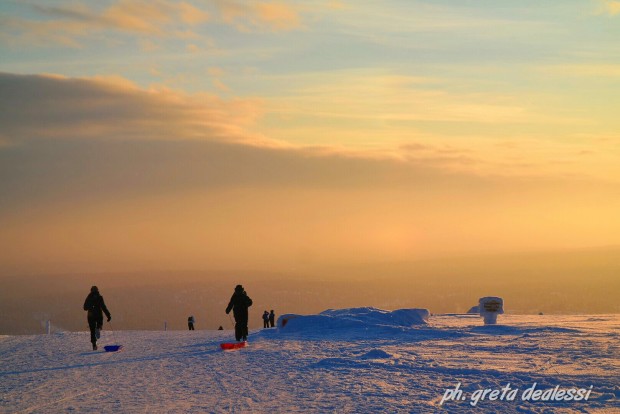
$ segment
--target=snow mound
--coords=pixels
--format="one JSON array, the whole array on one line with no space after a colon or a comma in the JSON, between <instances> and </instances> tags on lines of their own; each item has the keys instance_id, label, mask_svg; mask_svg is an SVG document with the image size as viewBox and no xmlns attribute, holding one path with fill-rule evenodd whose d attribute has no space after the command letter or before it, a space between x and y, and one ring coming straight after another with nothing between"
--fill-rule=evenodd
<instances>
[{"instance_id":1,"label":"snow mound","mask_svg":"<svg viewBox=\"0 0 620 414\"><path fill-rule=\"evenodd\" d=\"M283 315L277 320L278 332L312 332L330 330L369 330L377 328L397 328L401 330L416 325L422 325L426 324L430 314L427 309L404 309L388 311L370 307L361 307L363 308L330 309L315 315L299 315L291 314Z\"/></svg>"}]
</instances>

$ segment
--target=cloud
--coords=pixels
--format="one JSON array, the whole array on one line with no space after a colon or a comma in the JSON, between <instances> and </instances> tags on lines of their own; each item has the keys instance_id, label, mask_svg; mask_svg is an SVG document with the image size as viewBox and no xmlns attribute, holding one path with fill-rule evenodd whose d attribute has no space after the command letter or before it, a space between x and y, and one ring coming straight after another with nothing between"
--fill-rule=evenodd
<instances>
[{"instance_id":1,"label":"cloud","mask_svg":"<svg viewBox=\"0 0 620 414\"><path fill-rule=\"evenodd\" d=\"M0 73L0 122L3 126L2 141L6 147L47 148L50 152L56 147L64 149L72 146L87 152L94 148L106 149L115 154L126 145L131 148L149 145L164 153L178 153L178 157L171 157L167 164L176 159L209 160L209 165L223 166L221 160L235 159L239 174L223 174L242 177L241 182L300 182L316 180L321 185L333 183L364 185L387 183L397 185L426 180L494 180L492 170L487 170L486 179L478 175L479 167L489 163L478 152L480 148L465 148L449 144L431 144L427 141L410 139L390 151L379 151L338 147L333 145L313 146L294 145L274 140L255 132L258 122L264 111L263 102L255 99L224 99L208 94L189 95L166 89L143 90L123 77L70 78L57 75L20 75ZM223 76L226 72L214 66L208 72L213 76ZM248 165L262 165L260 172L248 169ZM298 175L283 172L287 167L294 167ZM495 168L501 167L501 160L496 160ZM522 176L535 176L534 172ZM76 154L75 159L85 158ZM495 177L507 175L502 172Z\"/></svg>"},{"instance_id":2,"label":"cloud","mask_svg":"<svg viewBox=\"0 0 620 414\"><path fill-rule=\"evenodd\" d=\"M431 77L407 76L374 70L373 69L325 71L319 73L304 73L281 77L276 81L289 85L283 96L277 96L269 100L275 112L292 116L313 117L317 119L332 119L349 120L362 124L370 120L386 123L399 123L415 121L432 122L461 122L487 124L530 123L540 122L542 123L573 124L578 121L572 118L549 115L537 108L527 107L517 94L461 90L452 80Z\"/></svg>"},{"instance_id":3,"label":"cloud","mask_svg":"<svg viewBox=\"0 0 620 414\"><path fill-rule=\"evenodd\" d=\"M13 17L0 16L0 40L4 43L15 47L24 45L35 46L45 46L51 44L57 44L65 47L78 48L82 46L78 39L88 30L88 25L79 22L63 21L36 21Z\"/></svg>"},{"instance_id":4,"label":"cloud","mask_svg":"<svg viewBox=\"0 0 620 414\"><path fill-rule=\"evenodd\" d=\"M450 120L453 115L449 110L442 114L442 95L434 95L433 105L424 101L425 93L392 93L388 82L379 84L379 94L371 82L360 82L364 87L359 90L351 89L344 93L322 93L320 87L308 89L308 95L298 102L296 98L278 101L249 98L223 98L207 93L187 94L161 87L146 90L121 77L68 78L56 75L20 75L0 73L0 117L5 145L18 145L33 141L50 140L145 141L206 141L283 150L297 151L300 156L321 157L340 157L373 160L390 160L437 174L460 173L472 175L534 176L539 175L596 173L609 178L617 176L614 170L617 163L612 152L604 161L586 160L574 157L576 145L556 145L543 137L519 136L514 141L520 143L518 148L500 148L497 144L507 140L483 139L475 134L459 137L450 143L442 136L425 134L400 126L400 122L412 119ZM220 68L213 67L206 71L216 88L226 91L228 87L221 80L227 73ZM457 98L445 102L447 108L460 102ZM363 98L368 94L377 96L375 103ZM579 150L593 146L584 141ZM355 145L368 138L370 145ZM307 137L306 141L289 139L293 137ZM520 120L517 113L506 119ZM329 137L335 135L339 138L330 141ZM493 122L482 118L478 122ZM471 122L479 120L472 116Z\"/></svg>"},{"instance_id":5,"label":"cloud","mask_svg":"<svg viewBox=\"0 0 620 414\"><path fill-rule=\"evenodd\" d=\"M86 139L90 138L105 139L179 140L198 139L225 139L231 141L249 140L252 135L244 131L244 126L252 124L261 112L259 101L251 99L235 99L225 100L209 94L200 94L189 96L165 89L145 91L140 89L129 81L119 77L103 77L87 79L77 79L46 75L27 76L23 75L0 74L0 88L2 95L0 102L0 122L4 127L4 135L11 141L16 142L35 139L54 138ZM255 136L254 140L258 141L261 137Z\"/></svg>"},{"instance_id":6,"label":"cloud","mask_svg":"<svg viewBox=\"0 0 620 414\"><path fill-rule=\"evenodd\" d=\"M15 144L44 140L155 141L205 141L301 151L305 156L362 158L370 160L385 159L400 160L411 159L422 165L440 169L460 159L464 162L468 154L452 147L441 147L411 142L391 152L374 152L335 146L297 146L274 140L255 132L257 124L265 110L263 100L235 98L225 99L205 93L190 95L164 88L145 91L123 77L104 76L88 78L70 78L54 74L36 75L20 75L0 73L0 122L3 126L5 141ZM220 67L210 67L207 72L217 83L226 73ZM441 165L440 158L447 162Z\"/></svg>"},{"instance_id":7,"label":"cloud","mask_svg":"<svg viewBox=\"0 0 620 414\"><path fill-rule=\"evenodd\" d=\"M256 5L256 15L258 20L265 23L275 31L284 31L299 28L301 24L299 14L290 6L284 3L260 3Z\"/></svg>"},{"instance_id":8,"label":"cloud","mask_svg":"<svg viewBox=\"0 0 620 414\"><path fill-rule=\"evenodd\" d=\"M179 3L165 0L118 0L106 8L95 8L75 3L59 6L52 6L36 4L32 8L42 17L37 19L5 15L0 20L0 40L14 46L27 45L42 46L57 45L76 48L84 47L92 36L114 32L146 36L165 37L169 36L181 38L195 37L187 28L201 24L209 20L209 13L189 3L183 2Z\"/></svg>"},{"instance_id":9,"label":"cloud","mask_svg":"<svg viewBox=\"0 0 620 414\"><path fill-rule=\"evenodd\" d=\"M198 38L191 29L212 21L231 25L242 31L286 31L296 29L301 26L300 14L294 7L283 2L240 2L213 0L196 5L189 2L178 2L167 0L116 0L106 7L87 6L83 4L72 3L56 6L34 3L32 9L38 14L37 18L25 18L7 14L0 17L0 41L17 46L26 44L38 46L59 45L67 47L80 48L85 46L89 37L103 33L115 32L141 36L174 37L181 39Z\"/></svg>"},{"instance_id":10,"label":"cloud","mask_svg":"<svg viewBox=\"0 0 620 414\"><path fill-rule=\"evenodd\" d=\"M73 188L76 193L88 192L83 183L100 190L136 192L149 191L154 183L163 191L225 185L282 186L286 187L295 185L337 188L351 188L382 185L401 186L411 182L422 183L429 180L462 180L450 168L462 154L426 146L424 152L413 152L413 143L408 149L407 158L334 147L296 147L269 139L251 131L263 109L260 101L239 99L227 100L204 94L190 96L169 90L143 90L122 77L105 77L78 79L54 75L18 75L2 73L0 77L0 122L3 126L3 139L17 158L21 150L46 156L32 165L32 160L13 158L13 162L35 168L41 162L70 159L74 173L64 162L48 164L40 174L47 168L53 183L41 177L24 186L40 194L50 191L62 191L54 183L62 182L61 189ZM137 176L131 172L134 168L143 173ZM218 75L222 72L215 67L211 72ZM173 176L167 176L169 171L176 171ZM480 177L469 176L474 181Z\"/></svg>"},{"instance_id":11,"label":"cloud","mask_svg":"<svg viewBox=\"0 0 620 414\"><path fill-rule=\"evenodd\" d=\"M272 31L276 32L293 30L301 27L301 19L299 11L289 4L285 2L275 1L266 1L248 2L225 0L214 0L223 21L234 26L241 31Z\"/></svg>"},{"instance_id":12,"label":"cloud","mask_svg":"<svg viewBox=\"0 0 620 414\"><path fill-rule=\"evenodd\" d=\"M71 21L82 22L89 25L95 25L124 31L151 34L162 34L163 28L174 23L182 23L188 25L195 25L207 21L209 17L208 13L186 2L177 3L164 0L120 0L103 10L93 10L81 5L73 5L61 7L55 7L38 5L34 7L44 14L49 16Z\"/></svg>"},{"instance_id":13,"label":"cloud","mask_svg":"<svg viewBox=\"0 0 620 414\"><path fill-rule=\"evenodd\" d=\"M84 177L91 176L98 189L145 191L154 181L168 190L225 184L281 186L304 185L323 187L407 186L413 183L471 180L477 182L484 179L472 173L455 172L454 165L469 167L477 162L472 154L449 146L435 146L411 142L398 150L398 154L354 150L332 146L295 146L272 140L253 131L263 111L262 102L254 99L222 99L209 94L187 95L166 89L143 90L122 77L103 77L79 79L53 75L20 75L0 73L0 119L5 147L19 154L19 148L48 156L55 160L70 159L79 173L74 175L69 173L64 162L56 166L48 165L50 171L60 168L57 175L62 176L62 188L80 187ZM32 183L25 188L37 188L36 194L56 187L42 179L45 184L40 187ZM224 74L220 68L212 68L209 72L216 76ZM14 160L15 164L29 165L28 159ZM131 171L134 167L143 173L137 178ZM177 171L172 177L166 177L167 171Z\"/></svg>"}]
</instances>

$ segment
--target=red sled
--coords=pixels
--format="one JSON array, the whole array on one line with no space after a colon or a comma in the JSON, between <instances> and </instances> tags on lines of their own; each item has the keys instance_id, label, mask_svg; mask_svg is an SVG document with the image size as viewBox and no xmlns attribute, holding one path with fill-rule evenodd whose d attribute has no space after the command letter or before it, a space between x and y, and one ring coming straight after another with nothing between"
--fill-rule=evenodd
<instances>
[{"instance_id":1,"label":"red sled","mask_svg":"<svg viewBox=\"0 0 620 414\"><path fill-rule=\"evenodd\" d=\"M225 343L221 343L220 346L222 350L233 350L243 348L247 346L247 341L242 341L244 342Z\"/></svg>"}]
</instances>

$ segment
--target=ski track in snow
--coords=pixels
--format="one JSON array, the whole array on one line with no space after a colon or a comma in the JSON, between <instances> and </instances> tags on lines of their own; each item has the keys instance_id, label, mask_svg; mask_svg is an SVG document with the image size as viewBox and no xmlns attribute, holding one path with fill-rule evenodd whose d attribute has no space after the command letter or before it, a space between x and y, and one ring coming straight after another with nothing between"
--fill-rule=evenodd
<instances>
[{"instance_id":1,"label":"ski track in snow","mask_svg":"<svg viewBox=\"0 0 620 414\"><path fill-rule=\"evenodd\" d=\"M251 332L248 348L234 351L221 351L218 343L231 339L232 331L131 331L103 332L100 346L118 343L125 345L120 353L90 352L89 333L82 332L29 336L0 336L0 413L159 413L400 412L406 413L461 412L547 413L566 412L620 413L620 315L572 316L533 316L503 315L498 326L482 326L481 319L456 315L430 317L429 324L397 330L371 326L364 330L313 330L288 333L274 329ZM562 402L481 401L473 408L467 401L448 401L442 406L438 405L445 390L454 388L459 381L466 395L483 388L499 389L508 383L522 391L536 382L539 389L594 386L589 401Z\"/></svg>"}]
</instances>

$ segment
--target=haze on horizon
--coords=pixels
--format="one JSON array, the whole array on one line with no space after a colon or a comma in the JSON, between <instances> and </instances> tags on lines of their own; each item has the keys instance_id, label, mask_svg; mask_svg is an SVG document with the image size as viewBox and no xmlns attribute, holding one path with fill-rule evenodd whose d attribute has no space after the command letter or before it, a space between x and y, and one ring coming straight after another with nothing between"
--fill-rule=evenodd
<instances>
[{"instance_id":1,"label":"haze on horizon","mask_svg":"<svg viewBox=\"0 0 620 414\"><path fill-rule=\"evenodd\" d=\"M117 0L80 2L35 0L30 2L7 1L0 4L0 272L4 275L143 270L250 269L310 274L309 269L364 263L406 262L420 259L519 252L556 251L620 245L620 118L616 117L620 101L620 1L575 1L453 4L449 2L401 1L267 1L245 2L212 0L172 1Z\"/></svg>"}]
</instances>

